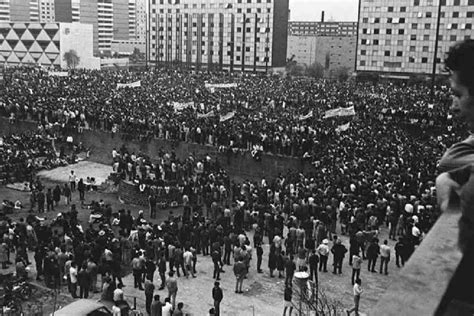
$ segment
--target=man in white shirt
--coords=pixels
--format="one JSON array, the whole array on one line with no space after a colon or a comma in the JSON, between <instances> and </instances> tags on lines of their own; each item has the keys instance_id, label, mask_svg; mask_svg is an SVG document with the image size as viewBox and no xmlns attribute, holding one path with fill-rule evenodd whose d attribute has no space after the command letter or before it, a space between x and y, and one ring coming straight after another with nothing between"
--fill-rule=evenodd
<instances>
[{"instance_id":1,"label":"man in white shirt","mask_svg":"<svg viewBox=\"0 0 474 316\"><path fill-rule=\"evenodd\" d=\"M69 176L69 179L71 192L74 192L76 187L76 175L75 175L73 170L71 170L71 172Z\"/></svg>"},{"instance_id":2,"label":"man in white shirt","mask_svg":"<svg viewBox=\"0 0 474 316\"><path fill-rule=\"evenodd\" d=\"M69 269L70 283L71 281L70 287L70 291L73 298L77 298L77 273L78 275L77 265L74 261L73 263L72 261L71 266Z\"/></svg>"},{"instance_id":3,"label":"man in white shirt","mask_svg":"<svg viewBox=\"0 0 474 316\"><path fill-rule=\"evenodd\" d=\"M170 302L170 298L165 298L165 303L162 308L162 316L172 316L172 306Z\"/></svg>"},{"instance_id":4,"label":"man in white shirt","mask_svg":"<svg viewBox=\"0 0 474 316\"><path fill-rule=\"evenodd\" d=\"M193 270L192 263L193 255L192 253L188 248L183 254L184 263L186 271L186 278L189 278L189 274L191 274L194 279L196 277Z\"/></svg>"},{"instance_id":5,"label":"man in white shirt","mask_svg":"<svg viewBox=\"0 0 474 316\"><path fill-rule=\"evenodd\" d=\"M354 302L354 307L350 310L346 310L347 316L350 316L352 312L355 312L355 316L359 316L359 307L360 297L362 293L361 283L361 279L358 278L355 283L353 288Z\"/></svg>"},{"instance_id":6,"label":"man in white shirt","mask_svg":"<svg viewBox=\"0 0 474 316\"><path fill-rule=\"evenodd\" d=\"M387 240L384 240L384 244L380 246L380 253L381 257L380 268L379 273L382 274L383 269L386 276L387 274L388 276L388 270L387 272L388 267L388 263L390 260L390 255L391 249L389 245L388 247L388 243ZM384 270L383 268L384 266Z\"/></svg>"}]
</instances>

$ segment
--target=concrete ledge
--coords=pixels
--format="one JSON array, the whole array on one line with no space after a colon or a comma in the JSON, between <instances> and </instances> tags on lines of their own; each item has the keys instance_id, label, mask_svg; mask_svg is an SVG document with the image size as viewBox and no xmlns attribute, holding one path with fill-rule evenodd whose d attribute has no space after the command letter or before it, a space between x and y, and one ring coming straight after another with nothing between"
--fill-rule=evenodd
<instances>
[{"instance_id":1,"label":"concrete ledge","mask_svg":"<svg viewBox=\"0 0 474 316\"><path fill-rule=\"evenodd\" d=\"M458 239L458 222L461 215L460 211L443 213L432 228L421 244L415 251L401 272L400 276L394 281L368 315L376 316L423 315L434 315L462 258L462 254L457 245Z\"/></svg>"}]
</instances>

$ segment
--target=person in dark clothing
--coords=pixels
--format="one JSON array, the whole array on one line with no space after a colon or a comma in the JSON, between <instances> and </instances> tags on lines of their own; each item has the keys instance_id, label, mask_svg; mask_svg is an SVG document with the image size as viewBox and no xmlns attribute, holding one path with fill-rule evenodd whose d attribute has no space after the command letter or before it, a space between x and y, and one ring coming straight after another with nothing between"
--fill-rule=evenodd
<instances>
[{"instance_id":1,"label":"person in dark clothing","mask_svg":"<svg viewBox=\"0 0 474 316\"><path fill-rule=\"evenodd\" d=\"M216 249L214 249L211 254L212 259L214 266L213 278L217 280L220 280L220 276L221 266L220 268L221 256L220 251Z\"/></svg>"},{"instance_id":2,"label":"person in dark clothing","mask_svg":"<svg viewBox=\"0 0 474 316\"><path fill-rule=\"evenodd\" d=\"M43 213L45 210L45 196L44 192L40 191L37 194L38 209L38 213Z\"/></svg>"},{"instance_id":3,"label":"person in dark clothing","mask_svg":"<svg viewBox=\"0 0 474 316\"><path fill-rule=\"evenodd\" d=\"M296 270L296 265L294 261L294 258L292 254L290 254L290 256L288 260L286 261L285 266L285 275L286 273L285 284L287 286L291 286L292 284L294 274Z\"/></svg>"},{"instance_id":4,"label":"person in dark clothing","mask_svg":"<svg viewBox=\"0 0 474 316\"><path fill-rule=\"evenodd\" d=\"M287 315L291 316L292 314L293 308L292 301L292 289L291 285L286 285L285 287L284 296L284 300L285 302L283 316L286 316L286 312L288 308L289 310L289 314Z\"/></svg>"},{"instance_id":5,"label":"person in dark clothing","mask_svg":"<svg viewBox=\"0 0 474 316\"><path fill-rule=\"evenodd\" d=\"M147 278L145 281L144 286L145 298L145 302L146 310L148 314L151 314L151 308L154 290L155 290L155 287L152 281L152 279Z\"/></svg>"},{"instance_id":6,"label":"person in dark clothing","mask_svg":"<svg viewBox=\"0 0 474 316\"><path fill-rule=\"evenodd\" d=\"M53 191L52 194L53 192L53 198L55 206L57 206L60 200L61 196L61 190L59 186L60 185L56 185L56 186Z\"/></svg>"},{"instance_id":7,"label":"person in dark clothing","mask_svg":"<svg viewBox=\"0 0 474 316\"><path fill-rule=\"evenodd\" d=\"M232 241L231 241L229 236L227 235L228 236L224 236L224 258L223 260L224 264L230 265L230 256L232 248Z\"/></svg>"},{"instance_id":8,"label":"person in dark clothing","mask_svg":"<svg viewBox=\"0 0 474 316\"><path fill-rule=\"evenodd\" d=\"M270 247L269 257L268 261L268 265L270 272L270 277L273 277L273 273L274 271L277 267L277 259L276 248L274 244L272 242L272 245Z\"/></svg>"},{"instance_id":9,"label":"person in dark clothing","mask_svg":"<svg viewBox=\"0 0 474 316\"><path fill-rule=\"evenodd\" d=\"M260 243L256 246L257 262L257 272L259 273L263 273L263 272L261 268L263 253L263 249Z\"/></svg>"},{"instance_id":10,"label":"person in dark clothing","mask_svg":"<svg viewBox=\"0 0 474 316\"><path fill-rule=\"evenodd\" d=\"M340 239L336 239L336 244L332 247L331 251L333 254L333 259L334 261L333 266L334 266L333 270L333 274L337 273L342 274L342 265L343 259L347 250L347 248L343 245L342 244Z\"/></svg>"},{"instance_id":11,"label":"person in dark clothing","mask_svg":"<svg viewBox=\"0 0 474 316\"><path fill-rule=\"evenodd\" d=\"M165 288L166 282L166 275L165 277L166 271L166 259L164 254L161 254L160 258L158 262L158 269L161 281L161 284L159 290L161 290Z\"/></svg>"},{"instance_id":12,"label":"person in dark clothing","mask_svg":"<svg viewBox=\"0 0 474 316\"><path fill-rule=\"evenodd\" d=\"M212 290L212 296L214 301L215 315L218 316L220 315L220 304L223 298L223 292L221 288L220 289L220 284L219 282L215 282L214 284L214 288Z\"/></svg>"},{"instance_id":13,"label":"person in dark clothing","mask_svg":"<svg viewBox=\"0 0 474 316\"><path fill-rule=\"evenodd\" d=\"M379 253L380 253L380 248L378 244L378 239L374 238L367 250L368 266L368 271L373 272L375 272L375 267Z\"/></svg>"},{"instance_id":14,"label":"person in dark clothing","mask_svg":"<svg viewBox=\"0 0 474 316\"><path fill-rule=\"evenodd\" d=\"M309 257L308 262L309 260L310 279L312 281L318 282L318 268L319 258L317 254L315 249L313 249L311 254Z\"/></svg>"},{"instance_id":15,"label":"person in dark clothing","mask_svg":"<svg viewBox=\"0 0 474 316\"><path fill-rule=\"evenodd\" d=\"M78 281L80 289L80 293L79 297L82 298L88 298L89 294L89 291L91 283L91 276L89 272L87 270L87 263L83 263L81 270L78 273Z\"/></svg>"},{"instance_id":16,"label":"person in dark clothing","mask_svg":"<svg viewBox=\"0 0 474 316\"><path fill-rule=\"evenodd\" d=\"M82 206L84 204L85 194L86 189L86 185L84 183L82 178L81 178L78 183L77 187L79 192L79 198Z\"/></svg>"},{"instance_id":17,"label":"person in dark clothing","mask_svg":"<svg viewBox=\"0 0 474 316\"><path fill-rule=\"evenodd\" d=\"M405 260L404 251L405 253L405 246L404 242L402 238L399 238L399 239L395 245L395 249L396 265L397 267L404 266Z\"/></svg>"},{"instance_id":18,"label":"person in dark clothing","mask_svg":"<svg viewBox=\"0 0 474 316\"><path fill-rule=\"evenodd\" d=\"M48 213L50 210L54 211L54 203L53 194L51 188L48 188L46 195L46 202L47 207L46 209Z\"/></svg>"}]
</instances>

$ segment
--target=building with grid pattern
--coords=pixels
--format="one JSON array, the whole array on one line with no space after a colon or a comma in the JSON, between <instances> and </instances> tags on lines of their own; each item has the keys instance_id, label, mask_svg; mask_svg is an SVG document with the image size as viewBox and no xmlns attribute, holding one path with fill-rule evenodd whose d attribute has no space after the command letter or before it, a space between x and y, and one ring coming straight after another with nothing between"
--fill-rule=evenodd
<instances>
[{"instance_id":1,"label":"building with grid pattern","mask_svg":"<svg viewBox=\"0 0 474 316\"><path fill-rule=\"evenodd\" d=\"M332 22L298 21L289 21L289 35L292 36L355 36L357 33L357 22Z\"/></svg>"},{"instance_id":2,"label":"building with grid pattern","mask_svg":"<svg viewBox=\"0 0 474 316\"><path fill-rule=\"evenodd\" d=\"M159 64L177 64L191 68L224 69L232 71L265 71L272 67L283 67L286 62L287 38L289 6L289 0L152 0L151 13L152 17L150 26L151 36L149 50L150 61Z\"/></svg>"},{"instance_id":3,"label":"building with grid pattern","mask_svg":"<svg viewBox=\"0 0 474 316\"><path fill-rule=\"evenodd\" d=\"M446 53L455 42L474 37L472 26L474 22L474 0L360 0L356 71L361 72L375 72L405 74L431 74L434 68L438 75L444 72L442 61Z\"/></svg>"},{"instance_id":4,"label":"building with grid pattern","mask_svg":"<svg viewBox=\"0 0 474 316\"><path fill-rule=\"evenodd\" d=\"M40 5L39 0L0 0L0 22L25 22L23 21L40 22Z\"/></svg>"}]
</instances>

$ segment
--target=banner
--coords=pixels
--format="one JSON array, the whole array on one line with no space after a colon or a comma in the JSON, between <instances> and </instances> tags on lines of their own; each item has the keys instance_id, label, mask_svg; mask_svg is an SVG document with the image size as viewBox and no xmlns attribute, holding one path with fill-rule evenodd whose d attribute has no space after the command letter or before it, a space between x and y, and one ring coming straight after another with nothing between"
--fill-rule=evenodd
<instances>
[{"instance_id":1,"label":"banner","mask_svg":"<svg viewBox=\"0 0 474 316\"><path fill-rule=\"evenodd\" d=\"M235 111L231 111L233 112L230 112L223 116L220 116L220 122L224 122L234 117L235 115Z\"/></svg>"},{"instance_id":2,"label":"banner","mask_svg":"<svg viewBox=\"0 0 474 316\"><path fill-rule=\"evenodd\" d=\"M205 86L205 88L210 89L214 89L214 91L218 88L235 88L239 85L236 83L230 83L216 84L212 84L206 83Z\"/></svg>"},{"instance_id":3,"label":"banner","mask_svg":"<svg viewBox=\"0 0 474 316\"><path fill-rule=\"evenodd\" d=\"M211 111L205 114L198 113L197 116L198 119L203 118L208 118L214 116L214 112L212 109Z\"/></svg>"},{"instance_id":4,"label":"banner","mask_svg":"<svg viewBox=\"0 0 474 316\"><path fill-rule=\"evenodd\" d=\"M49 71L48 75L51 76L66 77L68 76L68 72L62 71Z\"/></svg>"},{"instance_id":5,"label":"banner","mask_svg":"<svg viewBox=\"0 0 474 316\"><path fill-rule=\"evenodd\" d=\"M189 107L193 107L194 109L194 102L192 101L188 102L173 102L172 104L175 111L181 111L186 108Z\"/></svg>"},{"instance_id":6,"label":"banner","mask_svg":"<svg viewBox=\"0 0 474 316\"><path fill-rule=\"evenodd\" d=\"M340 133L341 132L347 131L350 127L350 122L342 125L340 125L336 128L336 132Z\"/></svg>"},{"instance_id":7,"label":"banner","mask_svg":"<svg viewBox=\"0 0 474 316\"><path fill-rule=\"evenodd\" d=\"M118 83L117 85L117 89L122 88L128 87L130 88L141 87L141 81L137 81L135 82L126 84Z\"/></svg>"},{"instance_id":8,"label":"banner","mask_svg":"<svg viewBox=\"0 0 474 316\"><path fill-rule=\"evenodd\" d=\"M311 109L308 114L303 116L302 114L299 118L300 122L301 121L308 119L312 117L313 117L313 112Z\"/></svg>"},{"instance_id":9,"label":"banner","mask_svg":"<svg viewBox=\"0 0 474 316\"><path fill-rule=\"evenodd\" d=\"M343 108L338 108L326 111L324 116L325 120L327 118L335 117L350 116L356 115L354 106L349 106L351 107Z\"/></svg>"}]
</instances>

